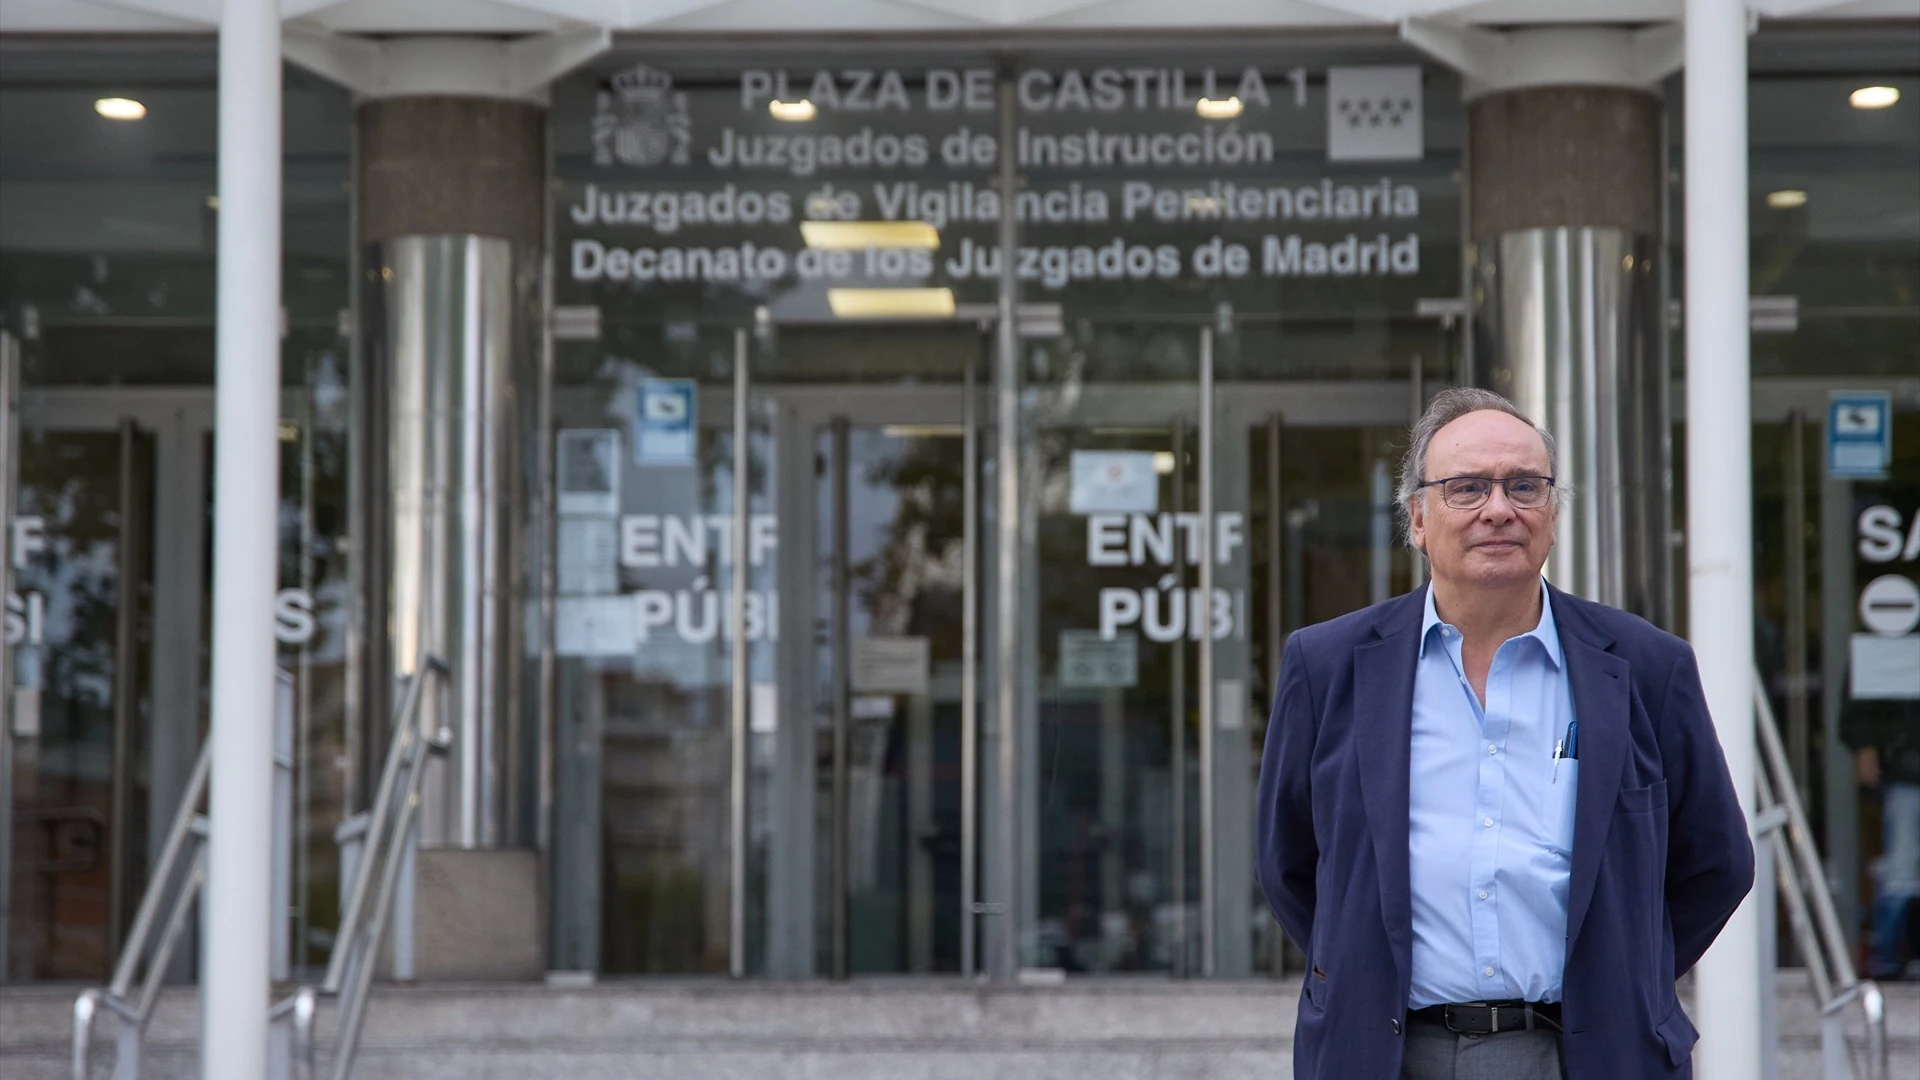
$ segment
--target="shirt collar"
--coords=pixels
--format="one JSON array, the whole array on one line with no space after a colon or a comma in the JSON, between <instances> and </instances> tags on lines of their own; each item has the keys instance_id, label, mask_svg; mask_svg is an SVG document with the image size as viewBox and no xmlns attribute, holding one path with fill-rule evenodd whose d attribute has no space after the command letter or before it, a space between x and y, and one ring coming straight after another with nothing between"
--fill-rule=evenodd
<instances>
[{"instance_id":1,"label":"shirt collar","mask_svg":"<svg viewBox=\"0 0 1920 1080\"><path fill-rule=\"evenodd\" d=\"M1562 652L1553 612L1550 593L1543 578L1541 585L1542 609L1539 621L1535 628L1524 636L1537 639L1555 668L1562 667ZM1431 639L1436 628L1444 625L1438 616L1431 585L1426 590L1421 637L1420 654L1424 657L1428 643Z\"/></svg>"}]
</instances>

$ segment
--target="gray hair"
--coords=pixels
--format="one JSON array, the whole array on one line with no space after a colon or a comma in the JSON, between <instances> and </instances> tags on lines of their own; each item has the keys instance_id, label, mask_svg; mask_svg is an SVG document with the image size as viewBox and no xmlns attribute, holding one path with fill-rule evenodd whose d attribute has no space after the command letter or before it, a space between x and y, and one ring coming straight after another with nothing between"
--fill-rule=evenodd
<instances>
[{"instance_id":1,"label":"gray hair","mask_svg":"<svg viewBox=\"0 0 1920 1080\"><path fill-rule=\"evenodd\" d=\"M1415 547L1411 519L1412 502L1424 492L1419 486L1424 476L1430 444L1437 433L1453 421L1474 412L1493 411L1504 413L1527 423L1542 437L1548 459L1549 472L1556 476L1554 503L1561 506L1571 492L1558 481L1558 457L1556 440L1550 431L1535 422L1508 399L1494 391L1471 387L1454 387L1442 391L1434 397L1409 433L1409 446L1403 458L1396 497L1397 511L1402 521L1403 535L1408 546Z\"/></svg>"}]
</instances>

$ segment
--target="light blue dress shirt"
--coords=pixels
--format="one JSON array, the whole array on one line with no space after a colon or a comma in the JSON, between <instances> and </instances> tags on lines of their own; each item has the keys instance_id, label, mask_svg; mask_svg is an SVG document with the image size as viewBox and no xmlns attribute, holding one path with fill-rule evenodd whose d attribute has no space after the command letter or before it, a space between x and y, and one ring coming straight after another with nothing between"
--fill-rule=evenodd
<instances>
[{"instance_id":1,"label":"light blue dress shirt","mask_svg":"<svg viewBox=\"0 0 1920 1080\"><path fill-rule=\"evenodd\" d=\"M1543 582L1541 618L1532 632L1501 643L1491 664L1484 708L1464 675L1461 633L1439 619L1428 588L1413 700L1410 771L1410 877L1413 940L1409 1007L1496 1000L1560 1001L1564 965L1568 886L1579 763L1555 758L1574 718L1571 693L1550 601Z\"/></svg>"}]
</instances>

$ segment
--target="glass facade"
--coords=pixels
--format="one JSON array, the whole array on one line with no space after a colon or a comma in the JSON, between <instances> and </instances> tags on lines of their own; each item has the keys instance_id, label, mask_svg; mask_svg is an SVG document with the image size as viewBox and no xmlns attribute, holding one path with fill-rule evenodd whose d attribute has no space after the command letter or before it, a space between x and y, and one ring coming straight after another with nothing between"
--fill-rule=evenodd
<instances>
[{"instance_id":1,"label":"glass facade","mask_svg":"<svg viewBox=\"0 0 1920 1080\"><path fill-rule=\"evenodd\" d=\"M24 356L14 587L5 618L19 688L9 747L12 857L2 979L102 980L127 929L206 730L211 557L216 181L217 52L209 40L52 45L0 40L0 309ZM292 729L291 955L300 964L324 963L338 907L338 855L332 837L348 805L346 668L348 599L346 386L349 350L341 315L350 304L349 95L326 81L289 68L285 92L281 502L275 509L281 536L281 590L276 601L284 720ZM146 106L140 121L106 120L94 104L105 96L127 97Z\"/></svg>"},{"instance_id":2,"label":"glass facade","mask_svg":"<svg viewBox=\"0 0 1920 1080\"><path fill-rule=\"evenodd\" d=\"M1390 491L1407 427L1427 395L1466 376L1463 84L1456 75L1391 40L1302 40L1157 49L1048 40L1013 57L961 45L841 46L819 63L794 44L620 45L551 87L548 478L528 649L542 662L542 792L547 968L615 976L744 973L780 977L978 972L1009 947L1017 965L1099 975L1243 976L1283 970L1286 953L1253 879L1252 798L1278 655L1288 633L1418 586L1423 569L1398 540ZM26 353L15 586L6 619L26 708L8 734L12 836L4 980L101 978L205 728L211 501L215 56L210 41L0 49L0 311ZM1898 682L1912 630L1884 631L1863 589L1920 571L1920 129L1910 122L1920 89L1892 39L1822 31L1756 37L1752 81L1753 293L1767 298L1753 336L1757 652L1852 926L1866 945L1900 869L1888 860L1916 700ZM352 523L353 112L345 90L287 70L280 623L292 760L291 965L324 964L338 905L338 825L365 803L386 720L356 707ZM1893 439L1887 462L1832 459L1848 410L1883 400ZM1894 109L1852 109L1848 92L1881 83L1904 92ZM145 120L107 121L92 103L109 94L143 101ZM1681 161L1677 78L1669 88L1676 212ZM1684 424L1675 424L1673 492L1684 493ZM1005 269L1018 285L1012 325L1000 323ZM1019 246L1003 268L1002 225L1012 216ZM1012 207L999 154L1014 153ZM1675 403L1686 367L1674 334Z\"/></svg>"}]
</instances>

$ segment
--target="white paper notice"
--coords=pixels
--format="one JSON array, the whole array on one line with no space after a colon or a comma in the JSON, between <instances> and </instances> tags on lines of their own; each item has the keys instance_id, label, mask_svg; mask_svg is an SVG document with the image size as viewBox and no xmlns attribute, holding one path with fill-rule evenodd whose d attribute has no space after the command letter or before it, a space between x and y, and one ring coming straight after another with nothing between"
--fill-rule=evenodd
<instances>
[{"instance_id":1,"label":"white paper notice","mask_svg":"<svg viewBox=\"0 0 1920 1080\"><path fill-rule=\"evenodd\" d=\"M565 596L555 599L555 650L558 655L578 657L595 656L631 656L635 649L634 603L630 597L615 595L611 596Z\"/></svg>"},{"instance_id":2,"label":"white paper notice","mask_svg":"<svg viewBox=\"0 0 1920 1080\"><path fill-rule=\"evenodd\" d=\"M1245 727L1247 718L1247 695L1244 681L1236 679L1222 679L1217 682L1214 701L1216 727L1223 730L1238 730Z\"/></svg>"},{"instance_id":3,"label":"white paper notice","mask_svg":"<svg viewBox=\"0 0 1920 1080\"><path fill-rule=\"evenodd\" d=\"M1154 454L1150 452L1118 451L1073 451L1071 459L1070 512L1077 514L1108 513L1153 513L1157 511L1158 475L1154 467Z\"/></svg>"},{"instance_id":4,"label":"white paper notice","mask_svg":"<svg viewBox=\"0 0 1920 1080\"><path fill-rule=\"evenodd\" d=\"M1856 634L1851 637L1850 697L1861 700L1920 700L1920 635L1893 637L1871 634Z\"/></svg>"},{"instance_id":5,"label":"white paper notice","mask_svg":"<svg viewBox=\"0 0 1920 1080\"><path fill-rule=\"evenodd\" d=\"M571 429L558 432L556 449L557 509L561 515L579 514L612 517L619 512L620 432L609 429Z\"/></svg>"},{"instance_id":6,"label":"white paper notice","mask_svg":"<svg viewBox=\"0 0 1920 1080\"><path fill-rule=\"evenodd\" d=\"M616 521L611 518L562 516L557 522L557 589L561 595L605 595L618 591Z\"/></svg>"},{"instance_id":7,"label":"white paper notice","mask_svg":"<svg viewBox=\"0 0 1920 1080\"><path fill-rule=\"evenodd\" d=\"M929 639L922 637L873 637L854 640L852 644L852 691L864 694L923 694L928 693L930 681L930 656Z\"/></svg>"},{"instance_id":8,"label":"white paper notice","mask_svg":"<svg viewBox=\"0 0 1920 1080\"><path fill-rule=\"evenodd\" d=\"M751 685L749 716L750 732L757 734L775 733L778 728L778 705L777 684L769 682L756 682Z\"/></svg>"},{"instance_id":9,"label":"white paper notice","mask_svg":"<svg viewBox=\"0 0 1920 1080\"><path fill-rule=\"evenodd\" d=\"M850 715L853 720L862 721L889 721L895 718L897 709L895 698L891 696L878 695L874 696L857 696L852 699L850 705Z\"/></svg>"},{"instance_id":10,"label":"white paper notice","mask_svg":"<svg viewBox=\"0 0 1920 1080\"><path fill-rule=\"evenodd\" d=\"M1066 630L1061 633L1059 651L1059 683L1062 688L1132 688L1138 681L1137 636L1130 633L1119 633L1111 639L1103 639L1096 630Z\"/></svg>"},{"instance_id":11,"label":"white paper notice","mask_svg":"<svg viewBox=\"0 0 1920 1080\"><path fill-rule=\"evenodd\" d=\"M41 689L22 686L14 689L12 716L13 734L17 737L25 739L35 739L40 737L42 731L41 716Z\"/></svg>"}]
</instances>

